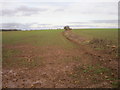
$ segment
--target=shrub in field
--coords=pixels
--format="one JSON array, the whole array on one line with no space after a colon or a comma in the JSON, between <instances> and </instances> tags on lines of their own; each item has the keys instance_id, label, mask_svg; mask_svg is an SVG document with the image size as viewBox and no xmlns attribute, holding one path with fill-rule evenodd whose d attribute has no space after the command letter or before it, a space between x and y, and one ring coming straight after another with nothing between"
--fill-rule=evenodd
<instances>
[{"instance_id":1,"label":"shrub in field","mask_svg":"<svg viewBox=\"0 0 120 90\"><path fill-rule=\"evenodd\" d=\"M67 30L72 30L69 26L65 26L64 29Z\"/></svg>"}]
</instances>

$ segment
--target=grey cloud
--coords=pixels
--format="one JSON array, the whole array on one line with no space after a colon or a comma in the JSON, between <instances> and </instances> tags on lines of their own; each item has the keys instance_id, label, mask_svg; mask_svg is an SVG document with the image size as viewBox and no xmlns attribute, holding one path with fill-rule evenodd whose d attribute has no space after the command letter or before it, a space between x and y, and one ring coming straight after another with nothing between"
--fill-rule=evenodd
<instances>
[{"instance_id":1,"label":"grey cloud","mask_svg":"<svg viewBox=\"0 0 120 90\"><path fill-rule=\"evenodd\" d=\"M91 22L94 23L118 23L118 20L90 20L92 21L82 22L68 22L71 24L90 24Z\"/></svg>"},{"instance_id":2,"label":"grey cloud","mask_svg":"<svg viewBox=\"0 0 120 90\"><path fill-rule=\"evenodd\" d=\"M19 13L22 13L23 16L29 16L40 13L41 12L47 11L47 9L45 8L41 8L29 7L24 6L17 8L13 10L9 9L3 9L2 12L2 16L16 16L18 12Z\"/></svg>"},{"instance_id":3,"label":"grey cloud","mask_svg":"<svg viewBox=\"0 0 120 90\"><path fill-rule=\"evenodd\" d=\"M69 24L67 25L73 28L76 27L80 28L78 27L95 27L92 25L86 25L88 24L84 25L69 25ZM62 26L53 26L56 28L63 28L65 26L60 25Z\"/></svg>"},{"instance_id":4,"label":"grey cloud","mask_svg":"<svg viewBox=\"0 0 120 90\"><path fill-rule=\"evenodd\" d=\"M110 27L106 26L101 26L103 27L94 25L89 25L85 24L87 25L68 25L72 28L117 28L113 26L108 26Z\"/></svg>"},{"instance_id":5,"label":"grey cloud","mask_svg":"<svg viewBox=\"0 0 120 90\"><path fill-rule=\"evenodd\" d=\"M3 23L1 24L2 28L9 29L19 29L24 28L28 28L28 25L26 25L18 23Z\"/></svg>"},{"instance_id":6,"label":"grey cloud","mask_svg":"<svg viewBox=\"0 0 120 90\"><path fill-rule=\"evenodd\" d=\"M117 23L119 21L117 20L94 20L91 22L96 23Z\"/></svg>"},{"instance_id":7,"label":"grey cloud","mask_svg":"<svg viewBox=\"0 0 120 90\"><path fill-rule=\"evenodd\" d=\"M38 24L39 25L45 26L45 25L51 25L51 24ZM37 23L36 23L37 24Z\"/></svg>"},{"instance_id":8,"label":"grey cloud","mask_svg":"<svg viewBox=\"0 0 120 90\"><path fill-rule=\"evenodd\" d=\"M70 27L95 27L92 25L70 25Z\"/></svg>"},{"instance_id":9,"label":"grey cloud","mask_svg":"<svg viewBox=\"0 0 120 90\"><path fill-rule=\"evenodd\" d=\"M74 24L85 24L90 22L69 22L67 23Z\"/></svg>"},{"instance_id":10,"label":"grey cloud","mask_svg":"<svg viewBox=\"0 0 120 90\"><path fill-rule=\"evenodd\" d=\"M33 29L33 30L40 30L40 29L57 29L57 28L63 28L63 26L62 25L56 25L54 26L52 25L52 27L51 27L51 24L38 24L38 26L40 26L40 27L35 27L35 28L34 27L32 28L31 25L36 24L37 23L21 24L21 23L2 23L2 24L0 24L0 26L2 26L2 27L0 27L1 29L22 29L22 30L30 30ZM89 27L89 28L104 28L105 26L101 27L101 26L96 26L94 24L93 25L85 24L85 25L71 25L69 24L70 27L74 29L74 28L85 28L85 27L88 28ZM109 26L109 28L116 28L112 26ZM45 26L45 25L48 25L48 26ZM50 26L49 26L50 25ZM107 28L108 28L108 27Z\"/></svg>"},{"instance_id":11,"label":"grey cloud","mask_svg":"<svg viewBox=\"0 0 120 90\"><path fill-rule=\"evenodd\" d=\"M63 28L65 26L59 25L56 25L52 27L56 28Z\"/></svg>"},{"instance_id":12,"label":"grey cloud","mask_svg":"<svg viewBox=\"0 0 120 90\"><path fill-rule=\"evenodd\" d=\"M23 15L27 16L30 15L36 14L40 12L46 11L48 9L42 8L35 8L23 6L24 7L20 7L15 10L18 12L23 12Z\"/></svg>"},{"instance_id":13,"label":"grey cloud","mask_svg":"<svg viewBox=\"0 0 120 90\"><path fill-rule=\"evenodd\" d=\"M42 4L47 5L55 6L64 7L64 8L72 5L74 2L41 2L37 4L41 5L39 4L44 5Z\"/></svg>"},{"instance_id":14,"label":"grey cloud","mask_svg":"<svg viewBox=\"0 0 120 90\"><path fill-rule=\"evenodd\" d=\"M60 12L66 10L64 9L56 9L55 12Z\"/></svg>"},{"instance_id":15,"label":"grey cloud","mask_svg":"<svg viewBox=\"0 0 120 90\"><path fill-rule=\"evenodd\" d=\"M80 10L81 14L94 14L92 15L97 14L106 14L113 15L117 15L117 10L118 6L117 8L117 3L105 2L101 3L103 2L99 3L91 3L87 4L89 3L81 5L82 10Z\"/></svg>"},{"instance_id":16,"label":"grey cloud","mask_svg":"<svg viewBox=\"0 0 120 90\"><path fill-rule=\"evenodd\" d=\"M5 9L7 10L2 10L2 14L0 15L5 16L9 15L10 16L14 14L16 12L13 10Z\"/></svg>"},{"instance_id":17,"label":"grey cloud","mask_svg":"<svg viewBox=\"0 0 120 90\"><path fill-rule=\"evenodd\" d=\"M3 26L1 27L0 28L7 29L32 29L31 26L31 25L36 24L38 23L31 23L27 24L15 23L1 23L0 26ZM44 27L47 25L52 25L50 24L37 24L43 28L50 28L48 27ZM40 29L40 27L36 27L36 29Z\"/></svg>"}]
</instances>

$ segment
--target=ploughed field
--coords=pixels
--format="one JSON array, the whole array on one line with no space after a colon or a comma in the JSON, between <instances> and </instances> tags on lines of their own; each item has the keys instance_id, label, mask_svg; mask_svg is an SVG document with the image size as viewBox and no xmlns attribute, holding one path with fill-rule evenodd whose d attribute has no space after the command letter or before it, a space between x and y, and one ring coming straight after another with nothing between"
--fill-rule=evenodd
<instances>
[{"instance_id":1,"label":"ploughed field","mask_svg":"<svg viewBox=\"0 0 120 90\"><path fill-rule=\"evenodd\" d=\"M3 75L2 79L3 77L2 85L3 83L3 88L95 88L108 87L112 88L114 87L118 87L118 51L117 53L118 48L117 33L118 33L117 29L88 29L90 30L84 29L84 30L80 29L82 30L72 30L73 33L78 35L85 40L85 41L80 44L75 43L64 36L62 32L65 30L53 30L19 31L10 31L2 32L3 38L2 37L3 47L2 55L3 53L3 59L2 63L3 65L2 69L3 71L2 75Z\"/></svg>"}]
</instances>

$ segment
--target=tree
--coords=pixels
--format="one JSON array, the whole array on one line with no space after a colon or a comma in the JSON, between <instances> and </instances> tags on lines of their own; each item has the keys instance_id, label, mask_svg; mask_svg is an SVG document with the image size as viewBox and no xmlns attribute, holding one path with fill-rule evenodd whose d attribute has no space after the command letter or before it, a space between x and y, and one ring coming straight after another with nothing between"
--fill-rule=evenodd
<instances>
[{"instance_id":1,"label":"tree","mask_svg":"<svg viewBox=\"0 0 120 90\"><path fill-rule=\"evenodd\" d=\"M73 30L68 26L64 26L64 29L67 30Z\"/></svg>"}]
</instances>

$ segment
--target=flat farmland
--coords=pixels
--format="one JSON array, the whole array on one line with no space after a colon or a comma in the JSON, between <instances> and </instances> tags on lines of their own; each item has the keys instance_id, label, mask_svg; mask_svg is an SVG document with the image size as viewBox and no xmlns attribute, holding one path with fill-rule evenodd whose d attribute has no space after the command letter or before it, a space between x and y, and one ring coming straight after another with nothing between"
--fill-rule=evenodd
<instances>
[{"instance_id":1,"label":"flat farmland","mask_svg":"<svg viewBox=\"0 0 120 90\"><path fill-rule=\"evenodd\" d=\"M3 58L3 62L2 60L3 68L3 88L88 88L86 87L91 88L110 87L110 88L119 86L118 85L117 73L117 51L116 53L117 47L117 29L113 30L89 30L86 29L82 30L73 30L72 32L78 35L83 38L85 38L85 42L81 43L82 44L77 44L67 39L62 32L65 30L53 30L19 31L10 31L2 32L2 42L3 52L2 50Z\"/></svg>"},{"instance_id":2,"label":"flat farmland","mask_svg":"<svg viewBox=\"0 0 120 90\"><path fill-rule=\"evenodd\" d=\"M72 31L80 35L81 36L86 37L91 39L95 38L100 39L108 40L112 42L112 44L116 44L117 46L118 42L118 29L79 29L81 30L77 29L79 30L75 29L77 30Z\"/></svg>"}]
</instances>

